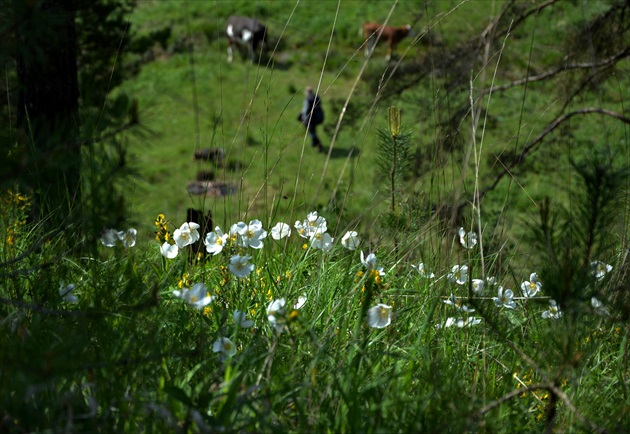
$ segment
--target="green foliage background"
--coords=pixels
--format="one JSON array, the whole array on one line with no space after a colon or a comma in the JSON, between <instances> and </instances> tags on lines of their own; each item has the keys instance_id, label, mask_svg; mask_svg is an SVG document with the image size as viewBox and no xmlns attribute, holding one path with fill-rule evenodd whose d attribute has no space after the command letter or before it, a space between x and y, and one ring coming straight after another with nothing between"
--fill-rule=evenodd
<instances>
[{"instance_id":1,"label":"green foliage background","mask_svg":"<svg viewBox=\"0 0 630 434\"><path fill-rule=\"evenodd\" d=\"M170 39L148 51L155 60L142 65L139 74L119 89L138 100L141 121L148 131L139 139L130 139L130 151L143 176L129 189L138 223L150 227L149 217L161 212L181 218L191 204L212 210L218 223L225 224L237 217L254 216L266 221L275 214L293 222L295 213L313 209L339 212L340 224L360 220L365 231L378 236L370 222L377 220L387 190L376 176L377 128L384 126L385 109L393 103L403 111L403 121L413 134L414 170L405 187L411 197L419 198L424 207L447 206L472 195L476 184L484 189L555 116L582 72L569 71L554 79L480 96L476 140L484 145L479 150L477 174L470 137L469 96L483 89L563 66L563 56L585 62L601 56L594 42L589 53L577 54L571 46L590 20L607 9L608 2L557 3L552 12L546 9L495 43L483 69L483 52L474 45L474 37L502 10L502 2L398 2L303 2L290 4L282 2L187 2L140 3L130 18L136 39L170 29ZM623 123L594 115L576 117L543 140L531 157L499 184L483 203L482 216L489 228L509 228L509 246L521 243L522 222L537 214L535 204L548 195L558 204L566 200L563 190L571 174L570 158L581 158L593 148L607 147L627 161L626 134ZM223 27L226 17L234 13L259 16L268 25L271 38L279 47L270 62L258 65L239 61L227 65ZM378 48L366 66L358 30L364 20L384 21L392 8L391 25L414 22L417 34L399 44L400 64L384 62L384 47ZM303 128L295 120L306 84L319 85L327 117L323 130L325 141L335 139L330 160L310 151ZM621 112L627 91L623 66L570 104L565 111L604 104L610 110ZM216 177L239 186L236 197L199 199L188 195L184 186L202 169L214 169ZM194 149L217 146L225 149L227 164L214 168L192 161ZM477 63L452 62L453 71L437 70L463 51L479 57ZM467 215L457 217L460 224L471 220ZM342 114L338 135L333 134ZM415 79L414 68L422 75Z\"/></svg>"}]
</instances>

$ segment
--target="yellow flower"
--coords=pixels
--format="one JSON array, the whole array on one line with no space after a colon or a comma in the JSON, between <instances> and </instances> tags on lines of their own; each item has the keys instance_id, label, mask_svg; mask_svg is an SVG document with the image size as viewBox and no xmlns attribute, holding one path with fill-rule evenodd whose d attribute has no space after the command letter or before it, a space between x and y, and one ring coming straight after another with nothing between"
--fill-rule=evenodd
<instances>
[{"instance_id":1,"label":"yellow flower","mask_svg":"<svg viewBox=\"0 0 630 434\"><path fill-rule=\"evenodd\" d=\"M178 282L178 286L180 289L184 287L188 287L191 286L191 282L188 277L189 277L188 273L184 273L182 276L182 277Z\"/></svg>"},{"instance_id":2,"label":"yellow flower","mask_svg":"<svg viewBox=\"0 0 630 434\"><path fill-rule=\"evenodd\" d=\"M364 272L362 271L358 271L356 275L356 277L354 281L356 283L358 283L364 274Z\"/></svg>"}]
</instances>

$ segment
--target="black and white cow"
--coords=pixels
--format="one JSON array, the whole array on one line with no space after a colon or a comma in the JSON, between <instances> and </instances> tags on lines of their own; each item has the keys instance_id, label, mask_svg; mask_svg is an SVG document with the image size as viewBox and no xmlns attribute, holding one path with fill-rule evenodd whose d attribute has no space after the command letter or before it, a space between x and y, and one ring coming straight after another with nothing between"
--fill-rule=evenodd
<instances>
[{"instance_id":1,"label":"black and white cow","mask_svg":"<svg viewBox=\"0 0 630 434\"><path fill-rule=\"evenodd\" d=\"M261 22L254 18L235 16L231 16L228 20L226 29L226 33L228 41L228 62L231 63L233 59L233 46L236 46L244 58L246 53L252 61L256 61L256 52L264 47L267 29Z\"/></svg>"}]
</instances>

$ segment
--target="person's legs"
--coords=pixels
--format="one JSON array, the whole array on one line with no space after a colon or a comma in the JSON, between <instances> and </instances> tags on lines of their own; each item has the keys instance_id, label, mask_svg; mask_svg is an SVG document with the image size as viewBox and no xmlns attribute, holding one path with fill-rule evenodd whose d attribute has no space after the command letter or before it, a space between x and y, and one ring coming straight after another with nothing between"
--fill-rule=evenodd
<instances>
[{"instance_id":1,"label":"person's legs","mask_svg":"<svg viewBox=\"0 0 630 434\"><path fill-rule=\"evenodd\" d=\"M312 147L316 147L319 148L322 146L320 141L316 133L315 126L316 125L310 124L308 130L309 136L311 137L312 141Z\"/></svg>"}]
</instances>

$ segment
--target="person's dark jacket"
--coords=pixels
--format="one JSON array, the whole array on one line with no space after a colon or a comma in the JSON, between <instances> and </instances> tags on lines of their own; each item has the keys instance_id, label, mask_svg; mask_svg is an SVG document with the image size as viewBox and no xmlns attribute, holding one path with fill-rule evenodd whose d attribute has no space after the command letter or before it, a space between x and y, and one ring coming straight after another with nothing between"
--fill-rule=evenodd
<instances>
[{"instance_id":1,"label":"person's dark jacket","mask_svg":"<svg viewBox=\"0 0 630 434\"><path fill-rule=\"evenodd\" d=\"M311 92L307 96L304 102L302 110L297 118L306 126L311 125L311 127L321 124L324 120L324 114L323 110L321 106L321 101L318 96ZM309 123L309 117L311 118Z\"/></svg>"}]
</instances>

